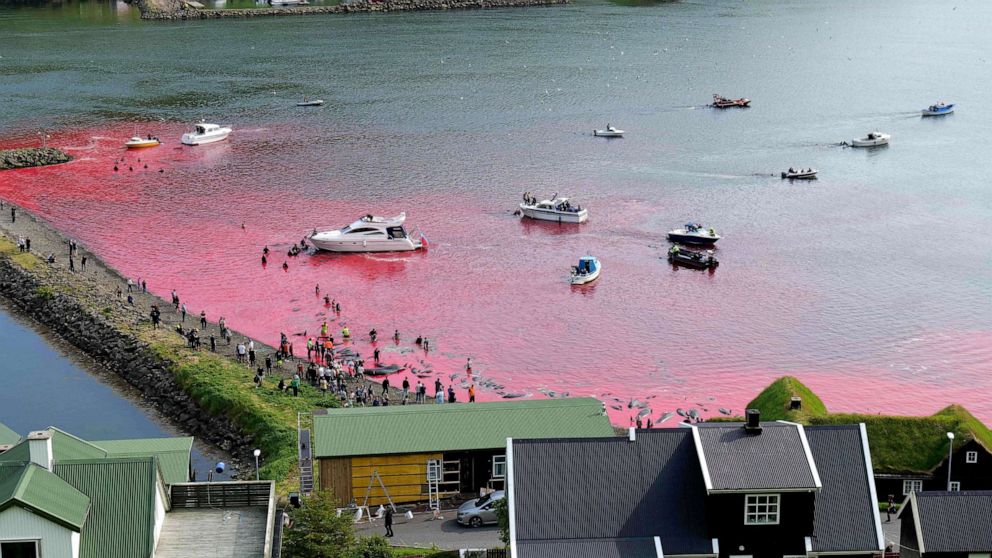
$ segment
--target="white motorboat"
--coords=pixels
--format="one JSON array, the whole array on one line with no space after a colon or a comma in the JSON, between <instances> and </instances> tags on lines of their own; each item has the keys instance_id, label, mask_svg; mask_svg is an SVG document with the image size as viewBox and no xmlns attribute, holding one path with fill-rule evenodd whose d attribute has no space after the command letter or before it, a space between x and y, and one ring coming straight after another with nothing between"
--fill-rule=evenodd
<instances>
[{"instance_id":1,"label":"white motorboat","mask_svg":"<svg viewBox=\"0 0 992 558\"><path fill-rule=\"evenodd\" d=\"M886 145L888 144L891 137L889 134L882 133L877 131L869 132L866 137L853 139L851 143L851 147L872 147Z\"/></svg>"},{"instance_id":2,"label":"white motorboat","mask_svg":"<svg viewBox=\"0 0 992 558\"><path fill-rule=\"evenodd\" d=\"M342 229L319 232L315 230L310 236L311 243L318 249L335 252L375 252L408 251L419 249L425 246L424 237L418 233L418 238L414 239L407 232L404 226L406 216L405 212L393 217L380 217L369 214Z\"/></svg>"},{"instance_id":3,"label":"white motorboat","mask_svg":"<svg viewBox=\"0 0 992 558\"><path fill-rule=\"evenodd\" d=\"M687 223L684 227L670 231L667 236L671 242L686 244L696 244L707 245L716 243L721 238L713 228L706 228L702 225L698 223Z\"/></svg>"},{"instance_id":4,"label":"white motorboat","mask_svg":"<svg viewBox=\"0 0 992 558\"><path fill-rule=\"evenodd\" d=\"M624 131L616 128L608 124L606 128L601 130L594 130L594 136L600 137L613 138L618 138L623 137Z\"/></svg>"},{"instance_id":5,"label":"white motorboat","mask_svg":"<svg viewBox=\"0 0 992 558\"><path fill-rule=\"evenodd\" d=\"M580 285L589 283L595 280L599 277L601 270L601 265L597 257L591 256L584 256L580 258L577 266L572 266L570 277L570 283L573 285Z\"/></svg>"},{"instance_id":6,"label":"white motorboat","mask_svg":"<svg viewBox=\"0 0 992 558\"><path fill-rule=\"evenodd\" d=\"M941 102L928 107L921 111L922 116L941 116L953 113L955 105L953 103L947 104Z\"/></svg>"},{"instance_id":7,"label":"white motorboat","mask_svg":"<svg viewBox=\"0 0 992 558\"><path fill-rule=\"evenodd\" d=\"M799 169L791 168L787 171L783 171L781 174L781 178L786 179L815 179L819 170L813 168Z\"/></svg>"},{"instance_id":8,"label":"white motorboat","mask_svg":"<svg viewBox=\"0 0 992 558\"><path fill-rule=\"evenodd\" d=\"M149 135L147 138L142 138L137 136L130 138L125 144L126 149L138 149L154 147L160 145L161 141L157 138Z\"/></svg>"},{"instance_id":9,"label":"white motorboat","mask_svg":"<svg viewBox=\"0 0 992 558\"><path fill-rule=\"evenodd\" d=\"M273 6L286 6L305 5L309 4L308 0L269 0L269 4Z\"/></svg>"},{"instance_id":10,"label":"white motorboat","mask_svg":"<svg viewBox=\"0 0 992 558\"><path fill-rule=\"evenodd\" d=\"M555 221L561 223L584 223L588 218L588 210L578 205L573 205L568 198L558 198L556 193L551 199L539 201L528 193L524 193L524 202L519 204L520 211L523 216L540 220Z\"/></svg>"},{"instance_id":11,"label":"white motorboat","mask_svg":"<svg viewBox=\"0 0 992 558\"><path fill-rule=\"evenodd\" d=\"M216 124L210 124L202 122L194 126L194 130L186 133L182 135L181 142L186 145L198 145L216 142L226 139L233 129L227 127L223 127Z\"/></svg>"},{"instance_id":12,"label":"white motorboat","mask_svg":"<svg viewBox=\"0 0 992 558\"><path fill-rule=\"evenodd\" d=\"M322 106L325 100L319 99L308 100L305 96L303 101L296 103L296 106L301 107L307 107Z\"/></svg>"}]
</instances>

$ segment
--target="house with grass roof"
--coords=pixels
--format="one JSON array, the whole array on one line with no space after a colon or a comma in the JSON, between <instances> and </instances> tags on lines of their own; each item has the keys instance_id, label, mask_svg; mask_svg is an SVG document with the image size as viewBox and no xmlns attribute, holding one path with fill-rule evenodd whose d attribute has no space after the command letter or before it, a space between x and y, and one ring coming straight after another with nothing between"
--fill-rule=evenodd
<instances>
[{"instance_id":1,"label":"house with grass roof","mask_svg":"<svg viewBox=\"0 0 992 558\"><path fill-rule=\"evenodd\" d=\"M0 454L0 557L5 558L160 558L226 555L271 556L274 510L274 487L272 481L256 482L189 483L192 437L90 442L51 426L18 439Z\"/></svg>"},{"instance_id":2,"label":"house with grass roof","mask_svg":"<svg viewBox=\"0 0 992 558\"><path fill-rule=\"evenodd\" d=\"M950 490L992 490L992 431L963 407L951 405L930 416L901 416L829 412L820 398L796 378L787 376L777 379L748 404L748 408L760 409L763 417L778 420L787 420L810 425L825 425L865 423L871 442L876 486L880 500L885 501L891 494L898 503L911 493L924 490L948 490L948 468L950 468Z\"/></svg>"}]
</instances>

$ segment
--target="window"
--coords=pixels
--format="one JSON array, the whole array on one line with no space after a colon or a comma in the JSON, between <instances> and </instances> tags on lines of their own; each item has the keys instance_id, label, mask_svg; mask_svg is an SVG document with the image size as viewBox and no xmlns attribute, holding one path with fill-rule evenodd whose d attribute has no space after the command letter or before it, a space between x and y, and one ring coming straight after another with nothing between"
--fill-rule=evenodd
<instances>
[{"instance_id":1,"label":"window","mask_svg":"<svg viewBox=\"0 0 992 558\"><path fill-rule=\"evenodd\" d=\"M950 491L960 491L960 482L955 481L951 481L953 482L950 482Z\"/></svg>"},{"instance_id":2,"label":"window","mask_svg":"<svg viewBox=\"0 0 992 558\"><path fill-rule=\"evenodd\" d=\"M992 558L992 554L988 553L970 553L967 558Z\"/></svg>"},{"instance_id":3,"label":"window","mask_svg":"<svg viewBox=\"0 0 992 558\"><path fill-rule=\"evenodd\" d=\"M978 457L978 451L967 451L966 454L966 463L971 464L977 463Z\"/></svg>"},{"instance_id":4,"label":"window","mask_svg":"<svg viewBox=\"0 0 992 558\"><path fill-rule=\"evenodd\" d=\"M493 457L493 466L492 477L496 479L505 478L506 474L506 455L497 455Z\"/></svg>"},{"instance_id":5,"label":"window","mask_svg":"<svg viewBox=\"0 0 992 558\"><path fill-rule=\"evenodd\" d=\"M745 525L774 525L779 523L779 514L780 496L776 494L768 495L746 495L745 504Z\"/></svg>"},{"instance_id":6,"label":"window","mask_svg":"<svg viewBox=\"0 0 992 558\"><path fill-rule=\"evenodd\" d=\"M903 495L908 495L914 492L922 491L923 487L923 480L904 480L903 485Z\"/></svg>"},{"instance_id":7,"label":"window","mask_svg":"<svg viewBox=\"0 0 992 558\"><path fill-rule=\"evenodd\" d=\"M12 541L10 542L0 542L0 558L38 558L38 541Z\"/></svg>"}]
</instances>

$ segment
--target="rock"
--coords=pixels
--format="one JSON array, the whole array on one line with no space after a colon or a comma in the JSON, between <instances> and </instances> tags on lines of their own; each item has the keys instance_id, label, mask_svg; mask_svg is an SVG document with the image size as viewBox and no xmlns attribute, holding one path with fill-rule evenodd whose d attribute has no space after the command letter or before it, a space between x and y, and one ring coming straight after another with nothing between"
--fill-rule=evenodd
<instances>
[{"instance_id":1,"label":"rock","mask_svg":"<svg viewBox=\"0 0 992 558\"><path fill-rule=\"evenodd\" d=\"M46 148L29 148L13 149L0 151L0 170L44 166L64 163L69 161L73 158L68 154L58 149L48 147Z\"/></svg>"}]
</instances>

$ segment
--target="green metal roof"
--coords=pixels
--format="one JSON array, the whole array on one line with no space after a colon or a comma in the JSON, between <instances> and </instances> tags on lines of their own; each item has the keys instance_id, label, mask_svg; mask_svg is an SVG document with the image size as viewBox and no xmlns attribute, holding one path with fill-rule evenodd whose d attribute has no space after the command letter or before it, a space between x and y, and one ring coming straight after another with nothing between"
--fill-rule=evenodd
<instances>
[{"instance_id":1,"label":"green metal roof","mask_svg":"<svg viewBox=\"0 0 992 558\"><path fill-rule=\"evenodd\" d=\"M94 443L88 442L54 427L50 427L46 430L52 434L53 455L53 459L57 461L99 458L106 457L107 453L104 449L97 447Z\"/></svg>"},{"instance_id":2,"label":"green metal roof","mask_svg":"<svg viewBox=\"0 0 992 558\"><path fill-rule=\"evenodd\" d=\"M19 441L20 437L17 433L2 423L0 423L0 445L14 445Z\"/></svg>"},{"instance_id":3,"label":"green metal roof","mask_svg":"<svg viewBox=\"0 0 992 558\"><path fill-rule=\"evenodd\" d=\"M313 450L316 457L337 457L505 448L506 439L596 437L614 436L614 431L607 416L602 413L602 404L594 398L570 398L566 399L500 402L328 409L326 414L315 414Z\"/></svg>"},{"instance_id":4,"label":"green metal roof","mask_svg":"<svg viewBox=\"0 0 992 558\"><path fill-rule=\"evenodd\" d=\"M127 558L137 556L150 556L153 549L154 503L157 473L156 458L152 457L136 458L109 458L55 462L55 473L71 486L90 497L91 508L80 538L80 558Z\"/></svg>"},{"instance_id":5,"label":"green metal roof","mask_svg":"<svg viewBox=\"0 0 992 558\"><path fill-rule=\"evenodd\" d=\"M14 467L4 467L6 477L0 483L0 512L11 505L19 505L62 525L79 532L83 529L91 499L68 484L49 470L32 463L20 466L16 472L9 471Z\"/></svg>"},{"instance_id":6,"label":"green metal roof","mask_svg":"<svg viewBox=\"0 0 992 558\"><path fill-rule=\"evenodd\" d=\"M30 461L29 447L25 440L19 443L8 450L0 454L0 463L21 463Z\"/></svg>"},{"instance_id":7,"label":"green metal roof","mask_svg":"<svg viewBox=\"0 0 992 558\"><path fill-rule=\"evenodd\" d=\"M193 437L179 437L175 438L159 438L95 441L91 443L107 451L107 457L130 457L153 456L157 457L164 481L169 484L189 482L189 476L191 453L193 441Z\"/></svg>"}]
</instances>

